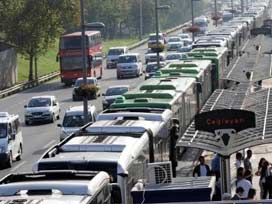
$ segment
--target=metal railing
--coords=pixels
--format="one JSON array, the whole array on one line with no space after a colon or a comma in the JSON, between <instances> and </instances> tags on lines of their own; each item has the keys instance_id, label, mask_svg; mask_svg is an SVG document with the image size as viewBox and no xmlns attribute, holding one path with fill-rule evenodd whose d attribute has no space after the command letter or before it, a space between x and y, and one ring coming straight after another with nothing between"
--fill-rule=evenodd
<instances>
[{"instance_id":1,"label":"metal railing","mask_svg":"<svg viewBox=\"0 0 272 204\"><path fill-rule=\"evenodd\" d=\"M0 91L0 98L3 98L7 96L18 92L26 89L31 88L35 86L37 86L42 83L50 80L58 76L59 76L59 71L56 71L39 77L38 80L28 81L19 83L14 85L14 86L4 89Z\"/></svg>"}]
</instances>

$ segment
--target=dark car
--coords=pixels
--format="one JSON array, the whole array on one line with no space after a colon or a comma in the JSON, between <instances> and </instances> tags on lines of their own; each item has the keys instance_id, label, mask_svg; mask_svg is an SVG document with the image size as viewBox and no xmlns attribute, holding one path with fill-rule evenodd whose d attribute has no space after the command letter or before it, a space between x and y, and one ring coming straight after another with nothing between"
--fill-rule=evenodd
<instances>
[{"instance_id":1,"label":"dark car","mask_svg":"<svg viewBox=\"0 0 272 204\"><path fill-rule=\"evenodd\" d=\"M149 63L146 65L145 72L145 79L151 78L159 69L157 65L157 62L151 62L153 63ZM160 61L160 68L164 67L166 64L165 62Z\"/></svg>"},{"instance_id":2,"label":"dark car","mask_svg":"<svg viewBox=\"0 0 272 204\"><path fill-rule=\"evenodd\" d=\"M83 78L78 78L75 83L72 94L72 97L73 101L82 100L83 98L83 92L86 91L87 91L88 99L94 98L94 99L98 97L96 96L100 96L100 87L98 86L98 82L96 78L94 77L87 77L87 83L88 87L84 90L83 89Z\"/></svg>"},{"instance_id":3,"label":"dark car","mask_svg":"<svg viewBox=\"0 0 272 204\"><path fill-rule=\"evenodd\" d=\"M103 102L102 100L103 110L104 110L110 107L110 105L114 102L116 98L127 92L129 90L129 86L127 85L118 85L116 86L112 86L107 89L105 93L106 94L102 94L104 97Z\"/></svg>"}]
</instances>

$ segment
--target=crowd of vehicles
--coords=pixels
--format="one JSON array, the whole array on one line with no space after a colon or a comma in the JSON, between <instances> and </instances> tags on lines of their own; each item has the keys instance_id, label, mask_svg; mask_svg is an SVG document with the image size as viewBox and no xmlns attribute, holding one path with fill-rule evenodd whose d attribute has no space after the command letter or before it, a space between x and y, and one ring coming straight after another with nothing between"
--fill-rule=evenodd
<instances>
[{"instance_id":1,"label":"crowd of vehicles","mask_svg":"<svg viewBox=\"0 0 272 204\"><path fill-rule=\"evenodd\" d=\"M221 26L201 37L192 45L194 49L184 55L176 52L176 55L182 57L168 63L160 62L163 67L156 67L154 62L146 65L151 67L150 71L146 71L146 79L135 88L130 90L128 86L109 87L104 95L103 106L104 111L97 115L95 107L89 106L89 114L90 122L82 127L83 123L83 106L67 109L62 124L58 125L62 129L60 138L61 142L48 149L33 166L34 173L7 176L0 181L0 196L4 196L8 200L10 195L17 199L34 199L35 195L43 195L43 199L50 201L55 194L54 202L65 200L76 203L117 203L132 204L131 190L139 179L147 180L147 163L168 161L171 165L174 178L178 164L178 154L182 154L182 149L176 149L177 138L181 136L216 88L227 88L226 81L222 80L223 74L235 59L249 35L250 28L255 26L258 18L250 17L233 18L229 24ZM6 159L7 166L11 166L12 161L21 157L22 147L21 133L16 125L19 117L0 113L0 137L4 142L1 151ZM25 123L29 124L37 120L48 120L53 121L59 117L59 105L53 96L33 97L26 107ZM115 48L120 49L125 53L118 52L118 61L112 60L117 69L117 78L143 75L143 66L139 54L127 53L126 48ZM94 69L90 67L88 80L97 86L97 74ZM75 44L70 43L76 57L81 56L78 51L80 39L75 38ZM61 66L65 67L63 61L66 57L71 56L75 57L71 53L60 50L60 56ZM151 50L155 49L152 34L148 46ZM13 150L9 143L13 140L18 140L17 147ZM91 56L91 47L100 43L92 43L91 38L87 41L90 46L88 49ZM61 72L63 82L71 72ZM82 82L79 75L74 88L78 88ZM189 43L188 35L180 35L175 39L186 39ZM164 36L160 34L161 45L165 46L166 42ZM89 63L93 63L94 57L90 57ZM61 43L65 49L65 43L63 39ZM77 95L73 95L76 100ZM17 127L17 131L12 129ZM58 108L55 112L54 108Z\"/></svg>"}]
</instances>

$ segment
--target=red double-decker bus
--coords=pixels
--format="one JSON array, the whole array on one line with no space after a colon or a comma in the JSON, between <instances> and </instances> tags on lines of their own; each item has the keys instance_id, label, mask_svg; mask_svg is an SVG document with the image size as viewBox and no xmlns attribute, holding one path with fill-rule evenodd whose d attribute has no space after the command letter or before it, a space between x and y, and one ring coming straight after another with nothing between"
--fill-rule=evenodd
<instances>
[{"instance_id":1,"label":"red double-decker bus","mask_svg":"<svg viewBox=\"0 0 272 204\"><path fill-rule=\"evenodd\" d=\"M70 85L75 82L76 79L82 77L83 73L83 64L82 49L81 36L81 32L75 32L67 34L60 36L59 51L60 70L61 82L66 85ZM101 33L98 31L85 31L86 41L86 58L87 76L92 76L98 78L102 78L103 69L102 66L102 46Z\"/></svg>"}]
</instances>

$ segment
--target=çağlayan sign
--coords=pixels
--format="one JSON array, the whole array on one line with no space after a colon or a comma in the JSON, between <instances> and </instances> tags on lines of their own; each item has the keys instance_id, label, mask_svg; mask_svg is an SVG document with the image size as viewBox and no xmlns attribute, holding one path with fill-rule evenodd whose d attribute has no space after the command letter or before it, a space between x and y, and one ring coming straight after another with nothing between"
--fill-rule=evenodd
<instances>
[{"instance_id":1,"label":"\u00e7a\u011flayan sign","mask_svg":"<svg viewBox=\"0 0 272 204\"><path fill-rule=\"evenodd\" d=\"M215 110L207 112L204 112L195 116L195 129L198 130L210 132L214 133L215 130L222 129L232 129L236 130L236 132L249 128L253 128L256 126L255 123L255 113L250 111L243 110L229 109L218 109L220 110Z\"/></svg>"}]
</instances>

